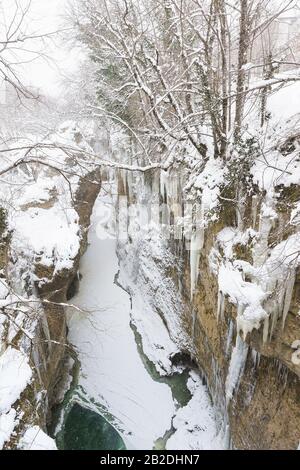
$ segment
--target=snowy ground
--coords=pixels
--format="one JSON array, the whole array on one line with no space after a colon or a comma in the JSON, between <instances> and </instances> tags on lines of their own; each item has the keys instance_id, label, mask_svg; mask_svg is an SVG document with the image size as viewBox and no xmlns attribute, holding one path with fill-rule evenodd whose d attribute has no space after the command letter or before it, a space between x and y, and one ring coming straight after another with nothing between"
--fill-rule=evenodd
<instances>
[{"instance_id":1,"label":"snowy ground","mask_svg":"<svg viewBox=\"0 0 300 470\"><path fill-rule=\"evenodd\" d=\"M88 395L107 408L112 415L116 417L127 435L126 441L134 448L152 448L155 440L164 435L165 431L170 428L171 420L175 410L171 392L167 385L154 382L144 367L138 353L133 333L130 327L130 300L128 294L114 283L114 278L118 271L118 261L116 253L116 240L100 240L97 235L97 216L101 213L103 206L102 200L98 199L96 205L90 233L90 247L82 260L81 271L83 277L80 287L80 293L73 302L84 309L93 310L90 314L73 313L69 321L70 333L69 340L78 348L82 371L80 378L80 382Z\"/></svg>"},{"instance_id":2,"label":"snowy ground","mask_svg":"<svg viewBox=\"0 0 300 470\"><path fill-rule=\"evenodd\" d=\"M218 448L222 446L217 434L212 408L207 392L198 377L194 376L188 381L188 385L194 396L185 408L176 411L177 407L173 399L170 386L154 381L146 369L140 357L130 325L131 317L130 297L124 290L114 283L115 277L119 270L115 238L107 239L110 233L108 228L103 229L99 221L107 217L111 202L108 196L100 196L95 205L89 239L90 245L82 260L81 273L83 277L80 286L80 292L71 302L90 312L86 313L73 312L69 318L69 340L76 346L81 364L79 383L84 389L88 397L104 407L117 421L118 430L123 430L122 434L128 448L139 449L152 449L157 439L163 437L174 425L175 431L167 448L190 449ZM158 328L156 332L151 329L151 333L161 341L166 337L166 353L170 348L171 339L161 332L162 322L153 317L153 323ZM139 312L138 328L144 316ZM143 306L140 300L134 305ZM149 323L149 315L145 321ZM145 331L145 325L140 331Z\"/></svg>"}]
</instances>

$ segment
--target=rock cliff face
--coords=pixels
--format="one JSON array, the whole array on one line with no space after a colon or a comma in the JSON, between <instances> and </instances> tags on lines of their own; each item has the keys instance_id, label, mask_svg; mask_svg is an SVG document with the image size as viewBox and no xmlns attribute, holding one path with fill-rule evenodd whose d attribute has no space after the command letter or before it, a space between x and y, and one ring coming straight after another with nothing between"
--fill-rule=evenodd
<instances>
[{"instance_id":1,"label":"rock cliff face","mask_svg":"<svg viewBox=\"0 0 300 470\"><path fill-rule=\"evenodd\" d=\"M176 285L183 283L181 290L185 295L185 327L195 347L194 358L206 376L215 403L220 409L230 430L232 446L241 449L297 449L300 437L300 365L292 346L300 337L300 268L296 269L290 304L284 326L281 319L275 323L267 339L263 339L263 326L247 334L244 343L241 337L241 332L237 331L238 307L231 302L229 296L220 296L218 277L210 264L212 254L215 250L223 256L218 240L218 234L229 225L233 228L237 226L235 215L230 206L224 206L220 212L218 222L210 223L205 231L203 247L200 254L196 288L191 302L189 294L191 290L190 257L188 251L183 251L184 275L173 278ZM278 218L267 239L267 244L269 248L288 238L293 230L288 222L290 209L287 194L284 200L282 196L277 202L276 207ZM232 259L247 261L252 265L256 247L249 242L243 245L235 244ZM243 218L244 231L252 225L251 207L254 199L250 195L245 202L245 210ZM260 200L257 207L258 219L265 194L255 194L255 201ZM274 293L275 303L279 302ZM282 289L279 282L277 289ZM299 198L299 187L296 196ZM288 210L282 211L283 206Z\"/></svg>"},{"instance_id":2,"label":"rock cliff face","mask_svg":"<svg viewBox=\"0 0 300 470\"><path fill-rule=\"evenodd\" d=\"M200 209L200 223L190 238L174 239L173 229L168 242L160 236L153 242L151 228L148 233L141 224L137 234L129 229L129 241L121 244L120 257L129 275L144 293L151 305L163 319L172 338L182 352L192 357L205 377L214 402L220 413L228 445L240 449L297 449L300 439L300 314L299 221L296 220L299 212L300 189L298 184L279 184L266 191L251 178L250 183L241 196L239 205L228 197L219 198L219 204L206 214ZM119 177L119 195L127 195L130 204L163 201L170 220L174 220L174 204L181 205L184 197L181 190L175 190L172 175L151 174L138 181L139 194L128 193L126 176ZM192 202L203 202L210 189L210 174L200 192ZM214 188L217 178L218 162L213 162L216 171L211 171ZM175 176L175 186L183 187L177 172ZM228 188L228 181L223 181L223 195ZM131 224L139 227L135 217Z\"/></svg>"},{"instance_id":3,"label":"rock cliff face","mask_svg":"<svg viewBox=\"0 0 300 470\"><path fill-rule=\"evenodd\" d=\"M288 181L266 190L251 175L250 184L242 188L239 201L233 200L228 190L229 180L223 177L224 163L211 159L199 177L200 191L195 193L186 182L190 176L180 165L173 175L158 171L140 175L119 171L118 195L127 198L127 204L165 203L157 224L140 224L136 213L128 225L128 240L119 242L119 258L132 283L149 307L156 310L172 340L168 350L149 337L149 347L156 347L160 351L157 369L164 374L173 374L173 368L184 358L185 364L191 358L207 381L214 403L219 411L225 434L232 447L240 449L297 449L300 439L300 290L299 235L300 193L298 184ZM68 381L69 362L72 352L68 344L64 303L70 300L77 291L79 262L87 243L87 233L94 202L101 188L101 173L94 170L79 178L71 204L75 214L67 214L68 223L72 230L70 246L78 243L68 260L61 261L62 252L58 248L49 254L36 250L32 257L23 241L16 243L14 232L6 234L6 212L0 213L0 266L3 283L16 280L11 286L14 296L19 294L15 316L11 321L0 315L1 349L0 360L9 347L26 355L33 375L11 409L17 418L9 440L5 437L4 448L17 448L26 429L38 426L45 431L51 418L51 409L61 398L61 393ZM186 194L193 204L200 204L199 219L189 236L179 225L180 236L165 237L161 224L176 219L178 207L183 205ZM35 228L39 227L45 216L57 217L54 209L63 195L58 184L44 201L32 201L22 205L20 213L27 215ZM282 158L298 159L297 148L292 147L287 154L280 150ZM36 303L24 298L24 292L35 295ZM0 417L9 418L7 409L2 407ZM51 173L42 176L48 181L56 176ZM188 225L193 225L193 209ZM35 217L42 217L35 226Z\"/></svg>"},{"instance_id":4,"label":"rock cliff face","mask_svg":"<svg viewBox=\"0 0 300 470\"><path fill-rule=\"evenodd\" d=\"M51 408L63 398L63 393L70 382L70 370L73 351L68 343L65 304L75 295L79 281L79 264L81 257L87 246L87 237L93 205L101 189L101 170L91 164L81 173L76 161L65 160L59 155L60 160L67 170L70 180L63 179L59 173L52 169L40 168L34 176L24 168L20 174L12 175L12 179L17 177L24 178L24 185L13 209L1 212L0 243L1 297L0 332L0 373L2 385L15 388L11 396L2 395L0 409L0 448L12 449L17 448L55 448L55 443L44 434L51 419ZM72 123L65 127L72 137L77 129ZM22 367L14 371L9 368L18 367L17 360L22 361Z\"/></svg>"},{"instance_id":5,"label":"rock cliff face","mask_svg":"<svg viewBox=\"0 0 300 470\"><path fill-rule=\"evenodd\" d=\"M69 368L68 364L73 353L68 344L67 335L66 317L64 308L61 304L67 302L75 293L77 288L79 263L82 255L86 248L90 216L92 211L95 200L99 193L101 186L101 179L99 171L95 171L80 179L74 200L74 205L79 217L80 235L80 248L69 269L65 269L53 274L54 269L37 263L33 268L36 279L36 293L41 302L38 310L34 330L30 333L32 337L29 354L33 375L31 382L22 393L18 401L14 406L18 413L22 415L14 435L6 445L7 449L17 447L20 438L28 426L38 426L45 431L51 419L51 410L54 405L61 400L63 391L68 383ZM22 333L13 341L13 345L17 350L25 343ZM8 246L8 260L10 255ZM43 278L43 283L38 282Z\"/></svg>"},{"instance_id":6,"label":"rock cliff face","mask_svg":"<svg viewBox=\"0 0 300 470\"><path fill-rule=\"evenodd\" d=\"M48 394L45 404L43 428L47 425L47 418L51 419L51 408L61 399L61 391L64 391L68 373L69 373L68 362L73 353L68 344L66 318L64 304L74 296L77 290L79 282L79 265L81 257L87 246L87 238L91 214L93 209L94 203L101 189L101 176L98 170L82 178L78 186L74 200L74 207L79 217L79 225L81 230L79 251L73 261L71 268L62 270L53 274L53 270L41 264L35 265L35 273L38 279L48 279L41 286L37 280L36 287L38 296L41 300L44 312L37 326L38 330L35 335L37 342L34 346L31 356L37 359L36 367L41 375L43 385ZM40 362L43 366L39 367Z\"/></svg>"}]
</instances>

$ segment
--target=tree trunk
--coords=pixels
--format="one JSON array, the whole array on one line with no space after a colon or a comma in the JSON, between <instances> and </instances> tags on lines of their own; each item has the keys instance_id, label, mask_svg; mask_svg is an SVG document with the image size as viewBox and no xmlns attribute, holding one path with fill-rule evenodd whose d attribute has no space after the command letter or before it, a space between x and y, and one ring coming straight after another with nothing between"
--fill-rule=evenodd
<instances>
[{"instance_id":1,"label":"tree trunk","mask_svg":"<svg viewBox=\"0 0 300 470\"><path fill-rule=\"evenodd\" d=\"M240 137L241 133L241 129L244 111L244 105L245 101L244 97L245 83L245 71L243 67L247 62L247 54L249 46L249 41L250 21L248 9L248 0L240 0L240 24L239 39L238 62L237 85L236 93L237 93L236 101L235 120L234 138L236 142Z\"/></svg>"}]
</instances>

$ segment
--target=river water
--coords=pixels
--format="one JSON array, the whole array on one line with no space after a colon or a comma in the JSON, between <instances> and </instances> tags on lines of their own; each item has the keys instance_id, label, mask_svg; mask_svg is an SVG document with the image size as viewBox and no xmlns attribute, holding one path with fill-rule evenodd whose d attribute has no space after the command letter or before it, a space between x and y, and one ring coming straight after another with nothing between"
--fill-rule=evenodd
<instances>
[{"instance_id":1,"label":"river water","mask_svg":"<svg viewBox=\"0 0 300 470\"><path fill-rule=\"evenodd\" d=\"M130 296L118 285L117 278L119 266L116 250L116 241L111 233L110 212L112 199L107 195L98 197L94 208L89 235L89 246L82 260L80 270L82 276L79 292L71 302L83 311L73 311L68 315L69 340L77 351L78 361L76 377L70 391L66 394L63 405L57 414L56 438L59 449L113 450L118 449L164 449L168 439L173 433L172 420L178 409L186 405L192 397L187 387L188 370L170 377L160 377L155 367L143 352L142 339L131 321L131 307ZM107 218L108 224L102 223Z\"/></svg>"}]
</instances>

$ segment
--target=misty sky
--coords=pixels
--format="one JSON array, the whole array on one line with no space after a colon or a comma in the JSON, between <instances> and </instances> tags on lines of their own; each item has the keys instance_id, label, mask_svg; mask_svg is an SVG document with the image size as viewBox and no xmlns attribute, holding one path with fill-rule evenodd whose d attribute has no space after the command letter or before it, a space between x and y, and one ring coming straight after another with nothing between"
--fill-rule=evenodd
<instances>
[{"instance_id":1,"label":"misty sky","mask_svg":"<svg viewBox=\"0 0 300 470\"><path fill-rule=\"evenodd\" d=\"M36 59L36 54L32 62L33 55L25 51L15 53L18 60L21 58L27 63L22 66L22 70L23 80L27 83L41 88L43 92L56 96L59 92L59 86L63 76L75 70L79 51L72 50L68 44L68 49L62 46L62 41L57 38L55 40L47 41L44 44L40 43L31 43L29 48L26 42L26 49L38 50L47 56L47 59L43 58ZM24 8L31 2L30 12L26 21L26 33L42 34L52 32L65 27L65 23L64 15L66 7L70 0L30 0L17 0L20 5ZM9 23L15 10L15 0L0 0L0 8L1 26L5 23Z\"/></svg>"},{"instance_id":2,"label":"misty sky","mask_svg":"<svg viewBox=\"0 0 300 470\"><path fill-rule=\"evenodd\" d=\"M28 63L22 66L23 81L28 85L29 84L39 87L44 93L52 95L58 95L60 90L60 84L64 76L71 74L75 71L81 56L78 48L74 50L71 44L63 45L61 40L56 39L55 41L47 41L44 45L40 44L32 43L30 48L34 49L35 51L40 50L50 58L50 60L40 59L36 60L36 57L31 56L25 51L15 53L16 62L23 60ZM8 24L15 10L15 2L17 2L24 8L31 2L30 14L27 16L26 25L27 33L49 33L57 30L66 27L64 15L68 4L72 3L72 0L0 0L0 38L5 30L3 26ZM279 5L284 4L283 0L272 0ZM11 56L8 61L11 63ZM28 48L28 42L25 47Z\"/></svg>"}]
</instances>

